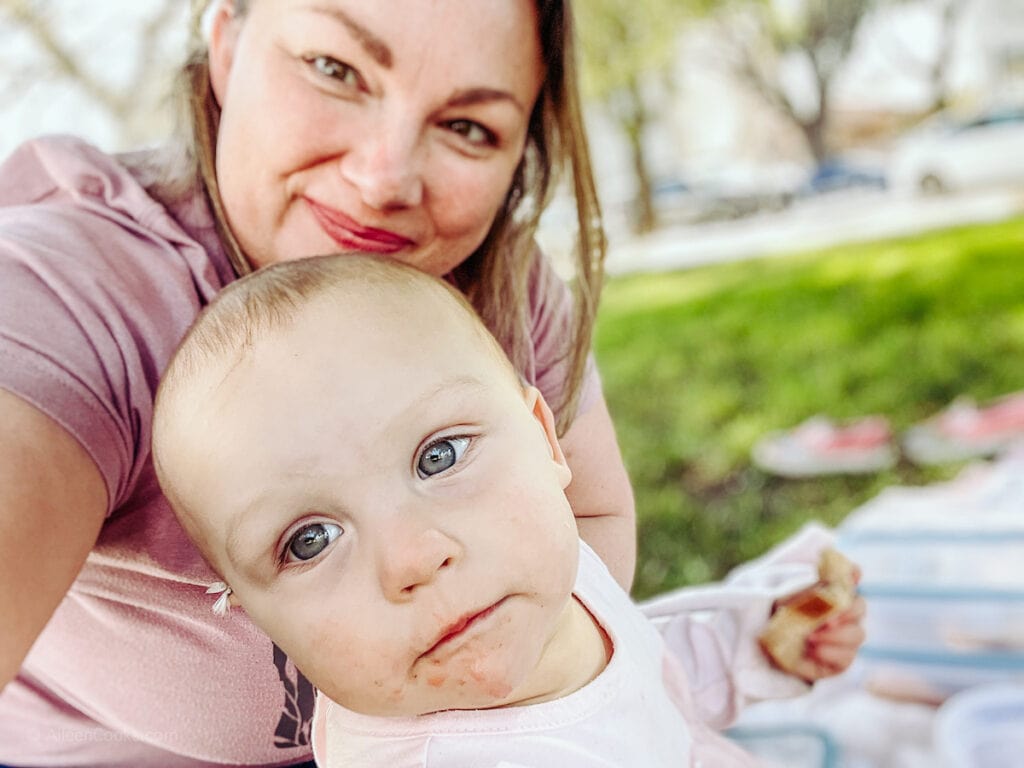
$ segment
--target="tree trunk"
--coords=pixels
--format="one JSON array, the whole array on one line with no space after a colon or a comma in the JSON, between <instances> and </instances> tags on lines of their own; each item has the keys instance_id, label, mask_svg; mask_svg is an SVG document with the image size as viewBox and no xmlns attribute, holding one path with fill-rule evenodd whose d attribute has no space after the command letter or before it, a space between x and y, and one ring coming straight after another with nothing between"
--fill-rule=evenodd
<instances>
[{"instance_id":1,"label":"tree trunk","mask_svg":"<svg viewBox=\"0 0 1024 768\"><path fill-rule=\"evenodd\" d=\"M657 225L657 219L652 197L652 187L644 144L644 136L648 122L648 118L637 78L630 78L626 93L625 114L622 121L629 144L631 160L637 187L634 199L634 216L631 221L635 232L641 234L652 231Z\"/></svg>"},{"instance_id":2,"label":"tree trunk","mask_svg":"<svg viewBox=\"0 0 1024 768\"><path fill-rule=\"evenodd\" d=\"M828 113L830 107L828 93L828 81L817 72L818 110L814 118L798 121L804 134L808 146L816 165L820 165L827 157L829 153L826 137L826 133L828 125Z\"/></svg>"},{"instance_id":3,"label":"tree trunk","mask_svg":"<svg viewBox=\"0 0 1024 768\"><path fill-rule=\"evenodd\" d=\"M949 100L947 88L947 79L949 66L953 51L955 28L963 4L962 0L947 0L941 11L940 40L935 59L928 73L929 81L932 92L932 103L929 111L933 113L946 109L949 105Z\"/></svg>"}]
</instances>

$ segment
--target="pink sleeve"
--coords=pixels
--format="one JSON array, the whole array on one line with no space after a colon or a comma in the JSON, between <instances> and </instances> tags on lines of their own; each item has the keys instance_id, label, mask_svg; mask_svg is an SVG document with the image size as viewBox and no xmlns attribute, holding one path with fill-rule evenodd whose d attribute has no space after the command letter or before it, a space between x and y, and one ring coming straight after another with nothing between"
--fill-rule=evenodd
<instances>
[{"instance_id":1,"label":"pink sleeve","mask_svg":"<svg viewBox=\"0 0 1024 768\"><path fill-rule=\"evenodd\" d=\"M534 350L534 365L531 382L538 388L557 415L564 397L572 330L572 294L544 256L538 250L530 276L529 288L531 331ZM601 397L601 386L597 368L591 352L588 358L587 370L582 381L577 415L586 412Z\"/></svg>"},{"instance_id":2,"label":"pink sleeve","mask_svg":"<svg viewBox=\"0 0 1024 768\"><path fill-rule=\"evenodd\" d=\"M715 728L727 727L747 704L761 700L794 696L806 692L808 687L804 682L773 667L762 652L756 639L765 626L775 600L803 589L817 581L817 563L821 550L833 540L822 526L812 524L762 557L738 568L724 583L677 590L641 604L641 610L662 633L668 650L684 671L697 718Z\"/></svg>"},{"instance_id":3,"label":"pink sleeve","mask_svg":"<svg viewBox=\"0 0 1024 768\"><path fill-rule=\"evenodd\" d=\"M102 154L62 142L37 142L24 146L0 168L0 386L35 405L75 436L95 461L106 482L111 510L128 494L148 454L152 401L158 377L181 335L195 317L205 293L211 296L220 284L214 270L199 271L210 259L136 183L127 171Z\"/></svg>"}]
</instances>

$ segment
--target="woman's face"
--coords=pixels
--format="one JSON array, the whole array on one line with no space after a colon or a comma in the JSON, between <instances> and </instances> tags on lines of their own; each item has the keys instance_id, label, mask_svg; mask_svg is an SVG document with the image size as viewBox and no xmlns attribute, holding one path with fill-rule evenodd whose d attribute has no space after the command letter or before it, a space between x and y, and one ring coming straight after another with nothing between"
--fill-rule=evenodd
<instances>
[{"instance_id":1,"label":"woman's face","mask_svg":"<svg viewBox=\"0 0 1024 768\"><path fill-rule=\"evenodd\" d=\"M222 111L217 143L217 177L230 226L254 266L327 252L360 251L399 259L438 276L447 273L479 247L504 199L523 152L530 116L543 77L534 2L525 0L379 0L256 0L244 16L236 18L229 2L216 14L210 41L211 82Z\"/></svg>"}]
</instances>

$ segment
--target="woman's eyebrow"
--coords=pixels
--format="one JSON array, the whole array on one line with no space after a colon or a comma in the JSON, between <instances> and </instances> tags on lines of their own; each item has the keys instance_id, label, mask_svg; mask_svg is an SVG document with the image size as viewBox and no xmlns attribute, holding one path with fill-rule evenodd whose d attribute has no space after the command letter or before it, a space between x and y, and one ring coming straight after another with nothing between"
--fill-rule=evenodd
<instances>
[{"instance_id":1,"label":"woman's eyebrow","mask_svg":"<svg viewBox=\"0 0 1024 768\"><path fill-rule=\"evenodd\" d=\"M472 106L479 103L499 101L505 101L510 103L519 111L525 115L526 110L523 104L511 93L503 90L482 87L468 89L456 92L446 103L450 107Z\"/></svg>"},{"instance_id":2,"label":"woman's eyebrow","mask_svg":"<svg viewBox=\"0 0 1024 768\"><path fill-rule=\"evenodd\" d=\"M392 65L393 57L391 50L385 42L342 10L336 7L328 5L310 5L309 10L333 18L345 26L349 31L359 42L370 56L382 66L389 69Z\"/></svg>"}]
</instances>

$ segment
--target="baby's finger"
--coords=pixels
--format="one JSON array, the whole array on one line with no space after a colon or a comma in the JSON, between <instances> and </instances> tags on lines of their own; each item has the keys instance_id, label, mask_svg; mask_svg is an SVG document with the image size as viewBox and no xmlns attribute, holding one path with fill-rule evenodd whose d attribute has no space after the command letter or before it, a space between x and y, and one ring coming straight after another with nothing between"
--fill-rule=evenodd
<instances>
[{"instance_id":1,"label":"baby's finger","mask_svg":"<svg viewBox=\"0 0 1024 768\"><path fill-rule=\"evenodd\" d=\"M840 670L820 661L808 654L801 658L787 671L810 684L822 678L836 674Z\"/></svg>"},{"instance_id":2,"label":"baby's finger","mask_svg":"<svg viewBox=\"0 0 1024 768\"><path fill-rule=\"evenodd\" d=\"M863 625L859 623L844 623L833 625L827 625L816 630L808 637L808 645L813 646L830 645L843 646L855 648L862 644L865 639L865 631Z\"/></svg>"},{"instance_id":3,"label":"baby's finger","mask_svg":"<svg viewBox=\"0 0 1024 768\"><path fill-rule=\"evenodd\" d=\"M860 622L865 616L867 607L866 602L862 597L858 596L851 602L850 606L829 621L825 626L830 626L838 624L853 623Z\"/></svg>"},{"instance_id":4,"label":"baby's finger","mask_svg":"<svg viewBox=\"0 0 1024 768\"><path fill-rule=\"evenodd\" d=\"M825 668L837 672L845 669L852 664L856 657L858 645L832 644L809 644L807 654L810 659Z\"/></svg>"}]
</instances>

